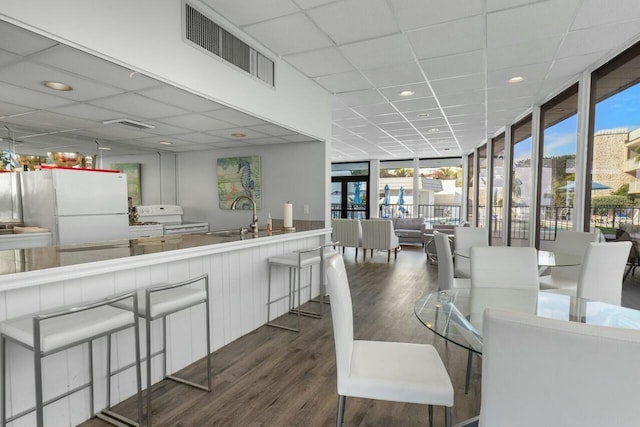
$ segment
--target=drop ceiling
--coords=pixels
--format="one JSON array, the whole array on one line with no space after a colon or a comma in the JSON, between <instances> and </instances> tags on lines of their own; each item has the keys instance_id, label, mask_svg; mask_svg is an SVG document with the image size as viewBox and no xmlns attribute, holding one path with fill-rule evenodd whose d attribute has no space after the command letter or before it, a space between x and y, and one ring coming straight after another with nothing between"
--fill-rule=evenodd
<instances>
[{"instance_id":1,"label":"drop ceiling","mask_svg":"<svg viewBox=\"0 0 640 427\"><path fill-rule=\"evenodd\" d=\"M612 56L640 38L640 8L634 0L384 0L202 0L193 3L221 16L266 48L334 95L332 126L332 160L337 161L459 156L473 149L545 99L576 81L580 73ZM308 137L182 90L12 26L0 22L0 123L10 126L20 142L15 151L39 146L40 152L54 149L68 151L87 144L111 146L118 154L164 151L178 152L266 144L307 141ZM41 85L43 72L83 90L55 93ZM153 129L140 130L118 125L104 125L103 121L125 118L151 124ZM507 83L509 77L524 77L521 83ZM400 96L405 89L414 92L412 96ZM232 132L246 134L241 138L231 137ZM160 141L170 141L172 145L160 145Z\"/></svg>"},{"instance_id":2,"label":"drop ceiling","mask_svg":"<svg viewBox=\"0 0 640 427\"><path fill-rule=\"evenodd\" d=\"M332 143L333 161L458 156L469 152L539 102L575 81L582 71L640 38L640 8L637 0L338 0L242 0L201 0L207 5L334 95ZM518 76L525 78L521 83L507 83L508 79ZM415 93L407 98L398 95L404 89Z\"/></svg>"}]
</instances>

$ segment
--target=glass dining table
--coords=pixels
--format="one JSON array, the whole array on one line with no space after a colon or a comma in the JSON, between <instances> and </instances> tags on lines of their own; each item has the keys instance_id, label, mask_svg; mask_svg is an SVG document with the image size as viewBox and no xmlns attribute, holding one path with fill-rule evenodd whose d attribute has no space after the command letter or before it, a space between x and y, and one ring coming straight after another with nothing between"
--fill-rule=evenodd
<instances>
[{"instance_id":1,"label":"glass dining table","mask_svg":"<svg viewBox=\"0 0 640 427\"><path fill-rule=\"evenodd\" d=\"M538 250L538 267L551 267L574 266L579 266L582 262L582 258L573 254L563 253L555 253L551 251ZM470 258L470 248L455 249L454 254L465 258Z\"/></svg>"},{"instance_id":2,"label":"glass dining table","mask_svg":"<svg viewBox=\"0 0 640 427\"><path fill-rule=\"evenodd\" d=\"M597 325L633 329L640 329L640 311L637 310L571 296L542 291L527 289L487 288L473 288L471 289L453 289L433 292L422 297L416 302L414 308L415 314L422 324L438 335L449 341L475 353L482 354L482 329L483 313L486 308L497 308L534 314L540 317Z\"/></svg>"}]
</instances>

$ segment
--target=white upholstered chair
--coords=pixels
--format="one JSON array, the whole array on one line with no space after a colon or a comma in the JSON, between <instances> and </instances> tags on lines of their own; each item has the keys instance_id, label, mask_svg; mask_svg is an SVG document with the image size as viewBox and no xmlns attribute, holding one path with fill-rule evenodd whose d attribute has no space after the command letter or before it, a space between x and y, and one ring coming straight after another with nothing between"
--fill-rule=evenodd
<instances>
[{"instance_id":1,"label":"white upholstered chair","mask_svg":"<svg viewBox=\"0 0 640 427\"><path fill-rule=\"evenodd\" d=\"M640 382L640 371L637 365L640 352L640 331L620 328L604 327L538 317L534 315L491 309L487 309L484 318L481 405L479 420L481 427L564 427L568 426L595 427L605 426L628 427L639 425L640 407L637 403L637 387Z\"/></svg>"},{"instance_id":2,"label":"white upholstered chair","mask_svg":"<svg viewBox=\"0 0 640 427\"><path fill-rule=\"evenodd\" d=\"M489 246L488 230L485 228L459 226L454 228L454 239L456 249L464 249L476 246ZM454 276L457 277L468 278L471 276L470 263L469 258L464 257L459 255L455 255L455 265Z\"/></svg>"},{"instance_id":3,"label":"white upholstered chair","mask_svg":"<svg viewBox=\"0 0 640 427\"><path fill-rule=\"evenodd\" d=\"M569 254L583 258L589 243L598 242L598 234L589 232L557 231L556 238L553 248L553 253L558 253ZM566 288L576 290L578 278L580 271L580 265L576 266L572 266L552 267L549 275L539 277L539 281L540 289L561 289Z\"/></svg>"},{"instance_id":4,"label":"white upholstered chair","mask_svg":"<svg viewBox=\"0 0 640 427\"><path fill-rule=\"evenodd\" d=\"M429 420L433 419L431 405L441 405L446 407L446 425L451 426L451 409L454 397L452 385L447 372L435 348L431 345L393 342L354 340L352 303L348 280L342 257L333 255L327 262L327 288L330 296L335 345L337 369L337 389L339 397L337 420L336 426L342 425L347 396L390 401L414 403L429 405Z\"/></svg>"},{"instance_id":5,"label":"white upholstered chair","mask_svg":"<svg viewBox=\"0 0 640 427\"><path fill-rule=\"evenodd\" d=\"M470 279L466 278L454 278L454 269L452 253L448 234L439 232L434 230L433 235L438 261L438 289L443 290L457 288L470 288Z\"/></svg>"},{"instance_id":6,"label":"white upholstered chair","mask_svg":"<svg viewBox=\"0 0 640 427\"><path fill-rule=\"evenodd\" d=\"M616 305L621 305L622 287L625 269L632 244L628 240L619 242L589 243L588 245L575 287L548 290L548 292L567 294Z\"/></svg>"},{"instance_id":7,"label":"white upholstered chair","mask_svg":"<svg viewBox=\"0 0 640 427\"><path fill-rule=\"evenodd\" d=\"M355 257L357 258L358 254L358 250L362 245L362 228L359 220L355 219L332 219L332 241L339 242L339 246L343 247L343 254L345 247L351 247L355 248Z\"/></svg>"},{"instance_id":8,"label":"white upholstered chair","mask_svg":"<svg viewBox=\"0 0 640 427\"><path fill-rule=\"evenodd\" d=\"M391 250L394 250L394 258L396 258L399 247L399 240L394 231L393 222L390 220L371 219L361 221L362 235L363 261L366 259L366 253L367 249L371 250L371 257L373 257L373 250L387 250L388 257L387 261L390 261Z\"/></svg>"},{"instance_id":9,"label":"white upholstered chair","mask_svg":"<svg viewBox=\"0 0 640 427\"><path fill-rule=\"evenodd\" d=\"M527 247L495 246L488 247L473 246L470 253L471 269L471 287L509 288L519 288L538 289L538 279L537 252L535 248Z\"/></svg>"}]
</instances>

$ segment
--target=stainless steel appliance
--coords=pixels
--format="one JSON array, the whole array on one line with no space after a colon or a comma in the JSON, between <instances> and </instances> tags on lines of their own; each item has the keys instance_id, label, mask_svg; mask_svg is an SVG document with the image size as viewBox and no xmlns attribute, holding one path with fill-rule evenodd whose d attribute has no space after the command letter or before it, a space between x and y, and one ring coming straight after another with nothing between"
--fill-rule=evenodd
<instances>
[{"instance_id":1,"label":"stainless steel appliance","mask_svg":"<svg viewBox=\"0 0 640 427\"><path fill-rule=\"evenodd\" d=\"M164 227L164 235L188 234L209 231L209 224L205 222L183 222L182 218L184 213L182 207L177 205L147 205L143 206L137 206L136 209L140 221L147 222L151 221L161 223Z\"/></svg>"},{"instance_id":2,"label":"stainless steel appliance","mask_svg":"<svg viewBox=\"0 0 640 427\"><path fill-rule=\"evenodd\" d=\"M129 231L126 174L80 169L49 169L36 171L21 172L23 222L28 225L47 228L51 231L53 245L59 245L102 241L129 238Z\"/></svg>"}]
</instances>

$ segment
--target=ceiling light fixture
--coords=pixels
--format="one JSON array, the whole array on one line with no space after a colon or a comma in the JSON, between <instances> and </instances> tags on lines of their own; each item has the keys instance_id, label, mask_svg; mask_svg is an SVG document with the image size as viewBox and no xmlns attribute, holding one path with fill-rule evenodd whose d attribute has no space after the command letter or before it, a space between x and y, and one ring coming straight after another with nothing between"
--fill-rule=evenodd
<instances>
[{"instance_id":1,"label":"ceiling light fixture","mask_svg":"<svg viewBox=\"0 0 640 427\"><path fill-rule=\"evenodd\" d=\"M524 79L524 77L520 76L516 76L511 78L510 78L506 81L509 83L518 83L523 81Z\"/></svg>"},{"instance_id":2,"label":"ceiling light fixture","mask_svg":"<svg viewBox=\"0 0 640 427\"><path fill-rule=\"evenodd\" d=\"M439 131L439 129L437 128L432 128L427 131L430 133L434 133Z\"/></svg>"},{"instance_id":3,"label":"ceiling light fixture","mask_svg":"<svg viewBox=\"0 0 640 427\"><path fill-rule=\"evenodd\" d=\"M416 117L420 118L424 118L429 117L429 113L420 113L416 115L418 116Z\"/></svg>"},{"instance_id":4,"label":"ceiling light fixture","mask_svg":"<svg viewBox=\"0 0 640 427\"><path fill-rule=\"evenodd\" d=\"M239 133L239 132L237 133L232 133L231 136L238 138L244 137L247 135L243 133Z\"/></svg>"},{"instance_id":5,"label":"ceiling light fixture","mask_svg":"<svg viewBox=\"0 0 640 427\"><path fill-rule=\"evenodd\" d=\"M59 91L70 91L74 89L69 85L64 83L52 81L43 81L42 84L47 88Z\"/></svg>"},{"instance_id":6,"label":"ceiling light fixture","mask_svg":"<svg viewBox=\"0 0 640 427\"><path fill-rule=\"evenodd\" d=\"M173 142L167 141L159 141L159 144L166 145L173 145Z\"/></svg>"},{"instance_id":7,"label":"ceiling light fixture","mask_svg":"<svg viewBox=\"0 0 640 427\"><path fill-rule=\"evenodd\" d=\"M411 90L404 90L400 92L399 91L399 95L403 97L406 97L411 96L415 94L415 92Z\"/></svg>"},{"instance_id":8,"label":"ceiling light fixture","mask_svg":"<svg viewBox=\"0 0 640 427\"><path fill-rule=\"evenodd\" d=\"M98 150L109 151L112 149L110 147L102 146L98 146Z\"/></svg>"}]
</instances>

